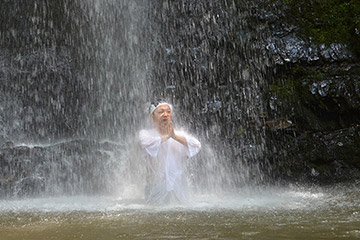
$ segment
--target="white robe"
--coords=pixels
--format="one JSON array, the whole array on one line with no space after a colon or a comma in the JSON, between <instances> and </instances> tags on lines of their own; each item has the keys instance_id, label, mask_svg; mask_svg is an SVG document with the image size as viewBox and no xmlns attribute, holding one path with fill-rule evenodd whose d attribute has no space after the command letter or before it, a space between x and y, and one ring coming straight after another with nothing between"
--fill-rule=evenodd
<instances>
[{"instance_id":1,"label":"white robe","mask_svg":"<svg viewBox=\"0 0 360 240\"><path fill-rule=\"evenodd\" d=\"M145 150L149 173L145 190L145 198L148 203L155 204L163 204L170 201L173 196L176 200L182 202L186 201L188 197L186 180L184 174L186 163L186 159L193 157L200 151L201 145L199 141L195 138L182 131L175 131L175 134L186 138L187 143L187 147L178 142L174 139L170 138L162 143L160 133L155 129L148 130L141 130L139 134L139 138L141 146Z\"/></svg>"}]
</instances>

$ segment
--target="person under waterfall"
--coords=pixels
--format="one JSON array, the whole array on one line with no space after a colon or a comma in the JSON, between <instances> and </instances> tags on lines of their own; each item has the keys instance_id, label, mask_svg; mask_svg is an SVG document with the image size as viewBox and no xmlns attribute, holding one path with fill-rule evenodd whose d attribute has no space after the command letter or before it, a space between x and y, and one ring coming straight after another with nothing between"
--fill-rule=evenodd
<instances>
[{"instance_id":1,"label":"person under waterfall","mask_svg":"<svg viewBox=\"0 0 360 240\"><path fill-rule=\"evenodd\" d=\"M152 105L150 109L150 117L153 123L153 129L144 129L139 132L139 136L140 144L145 153L147 164L147 183L145 187L145 199L148 204L164 204L173 202L180 203L186 202L188 198L187 184L184 172L187 159L196 155L201 150L201 144L197 139L185 132L173 129L172 114L173 109L172 105L165 102L162 102L156 105Z\"/></svg>"}]
</instances>

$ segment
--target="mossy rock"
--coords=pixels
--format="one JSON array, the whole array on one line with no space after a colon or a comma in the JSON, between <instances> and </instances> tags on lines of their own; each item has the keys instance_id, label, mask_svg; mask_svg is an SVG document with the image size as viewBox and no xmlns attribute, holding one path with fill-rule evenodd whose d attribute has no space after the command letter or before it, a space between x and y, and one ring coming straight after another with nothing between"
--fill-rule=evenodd
<instances>
[{"instance_id":1,"label":"mossy rock","mask_svg":"<svg viewBox=\"0 0 360 240\"><path fill-rule=\"evenodd\" d=\"M356 0L347 0L343 1L331 0L308 0L304 1L290 0L272 0L276 7L282 8L288 22L300 27L300 31L302 35L310 37L319 44L324 44L329 45L333 43L339 43L348 45L353 52L358 56L360 56L360 36L359 32L360 26L360 1Z\"/></svg>"},{"instance_id":2,"label":"mossy rock","mask_svg":"<svg viewBox=\"0 0 360 240\"><path fill-rule=\"evenodd\" d=\"M309 130L316 131L329 131L348 127L353 124L360 124L360 77L358 73L360 68L358 64L349 63L347 64L342 64L338 66L318 63L313 65L293 65L288 69L281 71L270 85L270 99L276 99L275 103L276 107L273 114L291 116L299 131Z\"/></svg>"}]
</instances>

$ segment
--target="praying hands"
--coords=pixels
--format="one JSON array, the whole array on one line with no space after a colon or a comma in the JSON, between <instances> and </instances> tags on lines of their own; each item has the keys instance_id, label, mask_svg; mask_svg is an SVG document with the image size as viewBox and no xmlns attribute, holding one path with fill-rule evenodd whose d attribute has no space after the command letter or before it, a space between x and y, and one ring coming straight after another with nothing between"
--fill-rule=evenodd
<instances>
[{"instance_id":1,"label":"praying hands","mask_svg":"<svg viewBox=\"0 0 360 240\"><path fill-rule=\"evenodd\" d=\"M162 135L161 136L161 140L162 142L166 141L170 138L171 138L177 141L183 145L187 147L187 142L185 137L181 136L175 134L173 126L173 123L171 119L166 120L168 121L163 121L160 126Z\"/></svg>"}]
</instances>

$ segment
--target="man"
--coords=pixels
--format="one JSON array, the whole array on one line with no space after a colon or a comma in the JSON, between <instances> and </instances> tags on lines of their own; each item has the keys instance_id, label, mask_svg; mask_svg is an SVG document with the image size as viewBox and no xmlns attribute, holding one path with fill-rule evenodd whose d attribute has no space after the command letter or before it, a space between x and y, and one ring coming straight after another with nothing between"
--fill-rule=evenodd
<instances>
[{"instance_id":1,"label":"man","mask_svg":"<svg viewBox=\"0 0 360 240\"><path fill-rule=\"evenodd\" d=\"M182 131L175 131L173 127L172 116L172 107L169 103L161 102L157 106L153 105L150 111L150 117L154 125L153 129L140 131L139 136L140 143L146 155L148 166L147 184L145 188L145 198L148 204L162 204L170 202L174 200L176 201L183 202L187 200L187 186L184 171L186 163L186 159L194 156L200 151L201 145L199 141L195 138Z\"/></svg>"}]
</instances>

